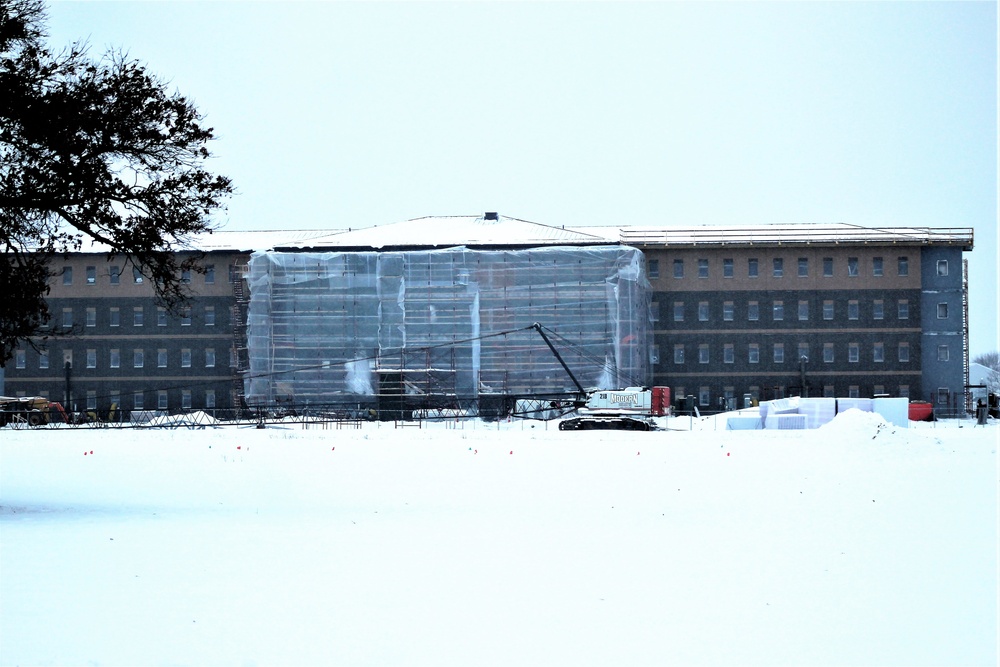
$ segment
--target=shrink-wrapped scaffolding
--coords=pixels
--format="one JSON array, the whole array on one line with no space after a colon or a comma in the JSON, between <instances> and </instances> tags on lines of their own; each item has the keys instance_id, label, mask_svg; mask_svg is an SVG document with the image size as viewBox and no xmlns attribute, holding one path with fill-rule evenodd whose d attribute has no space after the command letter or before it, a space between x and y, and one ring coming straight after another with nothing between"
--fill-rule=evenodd
<instances>
[{"instance_id":1,"label":"shrink-wrapped scaffolding","mask_svg":"<svg viewBox=\"0 0 1000 667\"><path fill-rule=\"evenodd\" d=\"M413 252L268 252L255 254L250 261L248 337L250 368L244 387L249 405L340 406L360 410L439 408L484 398L569 393L575 385L537 333L529 328L536 321L552 333L564 359L584 387L609 389L649 384L651 347L650 292L640 250L621 246L549 247L524 250L470 250L463 247Z\"/></svg>"}]
</instances>

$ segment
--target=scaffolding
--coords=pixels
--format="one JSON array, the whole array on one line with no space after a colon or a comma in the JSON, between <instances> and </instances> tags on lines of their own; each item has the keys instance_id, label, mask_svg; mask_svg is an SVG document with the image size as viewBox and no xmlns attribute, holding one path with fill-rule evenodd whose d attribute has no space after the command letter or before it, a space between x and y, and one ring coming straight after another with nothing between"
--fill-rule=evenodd
<instances>
[{"instance_id":1,"label":"scaffolding","mask_svg":"<svg viewBox=\"0 0 1000 667\"><path fill-rule=\"evenodd\" d=\"M649 383L651 346L650 291L640 250L623 246L551 247L522 250L472 250L462 247L439 250L402 252L256 253L249 262L248 371L245 375L246 402L252 406L329 406L366 413L373 409L393 415L418 409L442 409L503 411L513 397L574 393L574 384L531 325L538 321L566 346L561 352L572 370L587 388L612 389Z\"/></svg>"}]
</instances>

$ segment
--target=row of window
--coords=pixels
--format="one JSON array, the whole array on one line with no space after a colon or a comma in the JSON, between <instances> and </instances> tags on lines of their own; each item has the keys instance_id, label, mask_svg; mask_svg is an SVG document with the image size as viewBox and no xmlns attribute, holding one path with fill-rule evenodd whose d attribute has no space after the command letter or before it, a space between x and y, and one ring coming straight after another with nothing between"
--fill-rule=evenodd
<instances>
[{"instance_id":1,"label":"row of window","mask_svg":"<svg viewBox=\"0 0 1000 667\"><path fill-rule=\"evenodd\" d=\"M785 277L786 267L785 258L778 257L771 260L771 275L775 278ZM885 274L885 261L883 257L871 257L870 276L881 277ZM810 276L810 260L806 257L799 257L795 263L796 276L806 278ZM846 276L857 277L861 275L860 258L848 256L846 266ZM746 277L755 278L760 276L761 262L758 258L747 258ZM701 258L696 260L698 278L706 279L710 277L710 258ZM898 256L896 260L896 276L905 277L909 275L909 263L908 256ZM722 278L735 278L735 259L725 257L722 261ZM831 257L822 258L822 277L835 277L835 260ZM678 258L673 260L673 278L682 280L685 276L685 260ZM659 259L650 259L647 264L648 278L655 279L660 277ZM948 276L948 260L938 260L936 265L937 275Z\"/></svg>"},{"instance_id":2,"label":"row of window","mask_svg":"<svg viewBox=\"0 0 1000 667\"><path fill-rule=\"evenodd\" d=\"M61 313L61 327L66 328L72 328L76 320L75 309L71 307L63 307ZM108 311L107 327L120 327L122 322L122 312L120 307L110 307ZM207 326L216 326L216 312L214 306L203 306L202 311L202 325ZM139 327L144 326L146 309L142 306L132 307L132 326ZM86 327L96 327L98 318L97 307L86 307L84 323ZM156 326L167 326L171 318L164 307L156 307ZM181 326L192 326L192 310L189 306L181 310L177 319Z\"/></svg>"},{"instance_id":3,"label":"row of window","mask_svg":"<svg viewBox=\"0 0 1000 667\"><path fill-rule=\"evenodd\" d=\"M861 301L856 299L850 299L838 305L836 300L822 300L821 311L822 319L828 321L834 320L838 309L846 309L847 320L859 320L861 313ZM811 300L799 300L788 304L789 308L794 308L795 316L800 321L809 321L811 314ZM784 321L786 314L786 304L784 300L770 301L771 321ZM755 299L745 303L745 316L747 321L760 321L761 303ZM873 320L883 320L886 316L886 305L884 300L876 299L871 302L871 315ZM896 318L900 320L910 319L909 299L897 299L895 312ZM672 318L674 322L684 322L686 315L686 303L682 301L674 301L672 305ZM698 301L697 306L697 321L708 322L711 318L711 309L709 301ZM736 302L726 300L722 305L722 321L734 321L736 316ZM949 315L949 303L944 302L937 304L937 315L939 319L947 319ZM661 320L660 303L654 300L651 304L651 319L655 322Z\"/></svg>"},{"instance_id":4,"label":"row of window","mask_svg":"<svg viewBox=\"0 0 1000 667\"><path fill-rule=\"evenodd\" d=\"M199 365L203 363L203 368L214 368L216 364L216 348L205 348L197 352ZM122 350L118 348L113 348L108 351L106 362L107 368L116 369L121 368L123 359ZM195 352L190 348L181 348L179 355L179 368L189 368L193 366ZM146 363L146 350L139 348L131 350L131 362L133 368L144 368ZM85 368L94 369L98 368L98 350L94 348L85 349ZM157 349L156 354L156 368L168 368L169 354L166 349ZM27 364L26 350L20 349L15 351L15 369L25 369ZM38 369L50 369L50 356L48 350L41 350L38 356ZM63 368L67 363L73 368L73 349L65 349L63 353ZM236 363L235 349L229 348L230 360L230 367L235 367Z\"/></svg>"},{"instance_id":5,"label":"row of window","mask_svg":"<svg viewBox=\"0 0 1000 667\"><path fill-rule=\"evenodd\" d=\"M153 404L147 404L146 395L154 392L135 391L131 395L131 410L138 410L153 409ZM155 404L155 410L170 410L168 390L155 390L156 399ZM121 391L112 389L106 396L109 405L113 406L117 410L128 409L122 402ZM216 391L212 389L205 389L201 395L203 408L212 409L216 407ZM98 395L96 390L86 390L86 411L96 411L98 407ZM181 409L191 409L194 392L190 389L180 389ZM67 407L75 411L79 409L75 404L77 399L76 395L71 395ZM47 391L43 391L39 394L48 400L50 398Z\"/></svg>"},{"instance_id":6,"label":"row of window","mask_svg":"<svg viewBox=\"0 0 1000 667\"><path fill-rule=\"evenodd\" d=\"M716 403L720 409L734 409L748 406L737 403L735 387L724 387L723 395L718 397ZM697 401L700 406L705 407L712 405L711 387L701 385L697 390ZM766 400L784 398L786 391L786 387L782 386L765 388ZM829 398L844 397L843 393L837 394L835 385L823 385L822 390L822 397ZM846 392L846 398L861 398L861 385L848 385ZM888 395L887 391L888 387L883 384L876 384L870 387L872 396ZM895 387L897 397L909 397L911 387L907 384L900 384ZM940 403L947 404L950 392L945 387L936 392L936 400ZM672 396L679 397L687 396L687 386L677 386L672 389ZM759 399L761 395L761 388L757 386L749 386L747 392L752 398ZM845 388L841 387L838 391L843 392ZM746 403L745 396L742 402Z\"/></svg>"},{"instance_id":7,"label":"row of window","mask_svg":"<svg viewBox=\"0 0 1000 667\"><path fill-rule=\"evenodd\" d=\"M102 277L107 276L110 285L121 285L122 267L115 265L110 265L107 274L102 273ZM96 266L85 266L85 285L96 285L98 280L98 271ZM206 265L202 274L205 284L214 284L216 279L215 265ZM64 266L61 271L62 285L72 285L74 278L73 266ZM135 284L144 284L145 278L138 268L133 267L131 281ZM192 270L181 270L181 282L187 284L192 283ZM239 274L236 265L229 265L229 283L235 282Z\"/></svg>"},{"instance_id":8,"label":"row of window","mask_svg":"<svg viewBox=\"0 0 1000 667\"><path fill-rule=\"evenodd\" d=\"M871 362L881 363L886 361L886 347L884 342L874 342L870 348ZM696 344L697 362L702 364L712 363L712 346L706 343ZM859 363L862 355L862 345L857 342L848 342L846 348L848 363ZM758 343L749 343L744 352L749 363L754 364L760 363L762 346ZM786 359L786 343L771 343L771 358L774 363L784 363ZM723 343L721 348L722 356L722 363L729 364L735 363L736 355L736 345L732 343ZM673 345L673 364L686 364L688 345L682 343ZM899 342L896 347L896 357L899 363L910 363L910 347L909 342ZM836 363L836 347L834 343L823 343L822 348L822 362L827 363ZM795 356L790 360L796 362L804 358L807 361L811 359L809 343L800 343L794 348ZM937 361L948 361L950 356L949 345L943 344L937 346ZM658 345L653 347L653 363L659 363ZM787 351L791 351L790 344Z\"/></svg>"}]
</instances>

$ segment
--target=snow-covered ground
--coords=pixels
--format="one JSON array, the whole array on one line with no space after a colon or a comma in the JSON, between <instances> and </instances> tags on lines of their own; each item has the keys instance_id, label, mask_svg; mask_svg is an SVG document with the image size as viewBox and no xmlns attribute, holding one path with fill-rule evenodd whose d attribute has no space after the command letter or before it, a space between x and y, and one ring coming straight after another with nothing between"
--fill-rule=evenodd
<instances>
[{"instance_id":1,"label":"snow-covered ground","mask_svg":"<svg viewBox=\"0 0 1000 667\"><path fill-rule=\"evenodd\" d=\"M995 665L997 661L997 424L974 428L971 420L891 428L870 415L848 412L816 431L723 431L710 420L693 422L694 430L641 433L563 432L541 423L451 423L422 428L367 424L361 430L277 425L266 428L0 431L0 665Z\"/></svg>"}]
</instances>

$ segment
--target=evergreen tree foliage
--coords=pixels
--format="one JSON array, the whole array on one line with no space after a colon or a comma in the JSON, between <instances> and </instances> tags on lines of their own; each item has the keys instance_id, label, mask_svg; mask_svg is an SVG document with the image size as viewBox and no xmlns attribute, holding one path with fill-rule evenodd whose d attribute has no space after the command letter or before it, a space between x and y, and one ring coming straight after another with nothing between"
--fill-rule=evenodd
<instances>
[{"instance_id":1,"label":"evergreen tree foliage","mask_svg":"<svg viewBox=\"0 0 1000 667\"><path fill-rule=\"evenodd\" d=\"M149 278L161 303L174 310L188 297L179 271L198 268L196 255L180 261L174 250L184 249L192 235L211 231L211 216L222 210L234 187L229 179L204 169L210 153L206 145L214 136L193 104L149 72L144 65L115 50L94 60L85 44L76 42L56 52L45 44L45 8L42 0L0 0L0 241L5 257L0 263L0 364L10 359L19 342L33 343L50 316L45 301L51 258L80 248L86 240L105 245L111 257L121 256Z\"/></svg>"}]
</instances>

